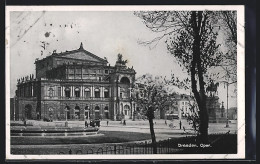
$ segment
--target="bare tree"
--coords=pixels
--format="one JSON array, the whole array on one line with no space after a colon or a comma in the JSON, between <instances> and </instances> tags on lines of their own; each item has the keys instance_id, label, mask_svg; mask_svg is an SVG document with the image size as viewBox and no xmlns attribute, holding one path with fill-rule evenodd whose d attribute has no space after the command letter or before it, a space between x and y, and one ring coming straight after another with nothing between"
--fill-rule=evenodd
<instances>
[{"instance_id":1,"label":"bare tree","mask_svg":"<svg viewBox=\"0 0 260 164\"><path fill-rule=\"evenodd\" d=\"M138 107L142 109L142 112L146 115L149 122L151 136L153 148L153 154L157 154L156 136L155 136L153 119L155 118L154 113L155 110L157 109L161 110L161 108L164 108L166 103L168 99L168 94L165 88L164 87L164 81L159 79L153 78L153 76L149 74L147 74L137 78L133 93L132 93L136 103L137 103Z\"/></svg>"},{"instance_id":2,"label":"bare tree","mask_svg":"<svg viewBox=\"0 0 260 164\"><path fill-rule=\"evenodd\" d=\"M222 61L222 54L218 50L219 46L216 42L219 30L218 21L215 16L215 13L210 11L141 11L134 14L143 19L146 26L154 32L164 33L162 35L147 42L142 43L148 45L146 44L158 43L161 39L166 37L165 41L169 52L176 58L181 66L185 67L190 77L192 91L199 109L198 113L199 115L199 135L202 142L208 142L208 111L206 107L205 80L205 75L207 74L210 67L214 66Z\"/></svg>"},{"instance_id":3,"label":"bare tree","mask_svg":"<svg viewBox=\"0 0 260 164\"><path fill-rule=\"evenodd\" d=\"M222 26L221 26L223 31L225 31L225 36L226 36L225 40L225 44L224 44L227 49L227 51L225 55L223 55L223 60L221 66L225 72L225 77L226 79L230 79L230 83L236 83L237 81L237 15L236 11L224 11L220 13L219 18L220 18L219 21Z\"/></svg>"}]
</instances>

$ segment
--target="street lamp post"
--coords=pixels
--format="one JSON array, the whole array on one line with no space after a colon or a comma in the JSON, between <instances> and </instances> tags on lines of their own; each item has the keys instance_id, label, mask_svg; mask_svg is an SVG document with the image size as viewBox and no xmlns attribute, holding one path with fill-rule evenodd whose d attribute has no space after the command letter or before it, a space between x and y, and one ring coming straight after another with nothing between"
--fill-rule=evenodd
<instances>
[{"instance_id":1,"label":"street lamp post","mask_svg":"<svg viewBox=\"0 0 260 164\"><path fill-rule=\"evenodd\" d=\"M129 88L130 92L130 97L129 95L130 99L130 105L131 111L130 114L131 112L130 118L131 120L133 116L132 103L132 88L131 87Z\"/></svg>"},{"instance_id":2,"label":"street lamp post","mask_svg":"<svg viewBox=\"0 0 260 164\"><path fill-rule=\"evenodd\" d=\"M67 117L68 107L66 105L65 110L65 127L68 127Z\"/></svg>"},{"instance_id":3,"label":"street lamp post","mask_svg":"<svg viewBox=\"0 0 260 164\"><path fill-rule=\"evenodd\" d=\"M227 85L227 105L226 109L227 107L226 120L226 128L230 127L229 126L228 112L228 96L229 98L228 92L228 88L229 84L232 84L227 82L229 81L219 81Z\"/></svg>"},{"instance_id":4,"label":"street lamp post","mask_svg":"<svg viewBox=\"0 0 260 164\"><path fill-rule=\"evenodd\" d=\"M45 109L46 111L45 107L46 109L45 101L43 101L44 108L44 112L43 121L45 120Z\"/></svg>"},{"instance_id":5,"label":"street lamp post","mask_svg":"<svg viewBox=\"0 0 260 164\"><path fill-rule=\"evenodd\" d=\"M229 126L229 122L228 111L228 106L229 94L228 93L229 85L235 83L235 82L228 83L230 82L227 81L219 81L225 83L227 86L227 109L226 120L227 118L226 123L226 128L230 127Z\"/></svg>"},{"instance_id":6,"label":"street lamp post","mask_svg":"<svg viewBox=\"0 0 260 164\"><path fill-rule=\"evenodd\" d=\"M16 103L15 105L16 97L15 95L14 97L14 104L13 102L14 106L14 109L13 107L14 111L14 122L15 120L15 112L16 108L15 107Z\"/></svg>"},{"instance_id":7,"label":"street lamp post","mask_svg":"<svg viewBox=\"0 0 260 164\"><path fill-rule=\"evenodd\" d=\"M135 109L135 103L133 104L134 106L133 117L133 121L135 121L136 112Z\"/></svg>"},{"instance_id":8,"label":"street lamp post","mask_svg":"<svg viewBox=\"0 0 260 164\"><path fill-rule=\"evenodd\" d=\"M227 116L226 127L228 128L229 127L229 123L228 112L228 89L229 83L227 81L226 85L227 83Z\"/></svg>"}]
</instances>

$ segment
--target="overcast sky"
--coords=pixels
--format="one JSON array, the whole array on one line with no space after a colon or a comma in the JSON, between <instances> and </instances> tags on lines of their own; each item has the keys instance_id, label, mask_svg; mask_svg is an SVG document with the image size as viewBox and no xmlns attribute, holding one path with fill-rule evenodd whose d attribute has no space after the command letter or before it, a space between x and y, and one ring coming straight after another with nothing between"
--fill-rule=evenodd
<instances>
[{"instance_id":1,"label":"overcast sky","mask_svg":"<svg viewBox=\"0 0 260 164\"><path fill-rule=\"evenodd\" d=\"M137 41L143 41L150 40L158 35L146 28L141 19L135 16L133 12L119 11L103 12L97 11L81 12L64 12L60 11L56 12L51 11L41 12L37 11L19 12L18 11L10 13L10 38L11 86L11 97L13 97L16 89L17 79L30 74L35 74L35 67L34 62L36 58L42 59L55 50L58 52L77 49L82 41L84 49L100 57L107 57L109 63L114 66L118 53L122 54L124 59L127 59L129 68L133 66L136 71L138 76L146 73L150 73L154 75L170 76L171 71L177 76L186 76L185 71L176 64L175 58L167 52L165 43L162 40L155 48L151 49L147 46L140 45ZM226 102L226 90L221 84L219 93L220 101ZM236 106L236 98L229 97L229 107ZM42 46L44 44L40 42L45 42L45 50Z\"/></svg>"}]
</instances>

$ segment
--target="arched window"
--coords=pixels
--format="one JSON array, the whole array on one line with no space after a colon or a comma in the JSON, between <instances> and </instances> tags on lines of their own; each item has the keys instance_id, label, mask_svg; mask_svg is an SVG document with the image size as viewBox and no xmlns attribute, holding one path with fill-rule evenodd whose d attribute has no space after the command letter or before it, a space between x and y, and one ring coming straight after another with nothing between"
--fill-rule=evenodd
<instances>
[{"instance_id":1,"label":"arched window","mask_svg":"<svg viewBox=\"0 0 260 164\"><path fill-rule=\"evenodd\" d=\"M48 91L49 91L49 97L53 97L54 95L54 89L50 87Z\"/></svg>"},{"instance_id":2,"label":"arched window","mask_svg":"<svg viewBox=\"0 0 260 164\"><path fill-rule=\"evenodd\" d=\"M80 97L80 89L79 88L75 88L75 97Z\"/></svg>"},{"instance_id":3,"label":"arched window","mask_svg":"<svg viewBox=\"0 0 260 164\"><path fill-rule=\"evenodd\" d=\"M75 110L80 110L80 108L76 103Z\"/></svg>"},{"instance_id":4,"label":"arched window","mask_svg":"<svg viewBox=\"0 0 260 164\"><path fill-rule=\"evenodd\" d=\"M108 106L107 106L103 109L106 111L108 111Z\"/></svg>"},{"instance_id":5,"label":"arched window","mask_svg":"<svg viewBox=\"0 0 260 164\"><path fill-rule=\"evenodd\" d=\"M104 111L104 118L107 119L109 118L109 115L108 106L105 106Z\"/></svg>"},{"instance_id":6,"label":"arched window","mask_svg":"<svg viewBox=\"0 0 260 164\"><path fill-rule=\"evenodd\" d=\"M85 98L90 98L90 89L89 88L85 88L84 91Z\"/></svg>"},{"instance_id":7,"label":"arched window","mask_svg":"<svg viewBox=\"0 0 260 164\"><path fill-rule=\"evenodd\" d=\"M66 87L68 88L65 88L65 97L70 98L70 88Z\"/></svg>"},{"instance_id":8,"label":"arched window","mask_svg":"<svg viewBox=\"0 0 260 164\"><path fill-rule=\"evenodd\" d=\"M95 98L100 98L100 89L97 88L93 91L95 91Z\"/></svg>"},{"instance_id":9,"label":"arched window","mask_svg":"<svg viewBox=\"0 0 260 164\"><path fill-rule=\"evenodd\" d=\"M99 110L100 109L98 105L97 107L96 105L95 110Z\"/></svg>"},{"instance_id":10,"label":"arched window","mask_svg":"<svg viewBox=\"0 0 260 164\"><path fill-rule=\"evenodd\" d=\"M104 91L104 96L105 98L109 98L109 91L110 90L106 89Z\"/></svg>"},{"instance_id":11,"label":"arched window","mask_svg":"<svg viewBox=\"0 0 260 164\"><path fill-rule=\"evenodd\" d=\"M129 109L130 109L129 105L125 105L124 108L124 115L128 115L129 113Z\"/></svg>"}]
</instances>

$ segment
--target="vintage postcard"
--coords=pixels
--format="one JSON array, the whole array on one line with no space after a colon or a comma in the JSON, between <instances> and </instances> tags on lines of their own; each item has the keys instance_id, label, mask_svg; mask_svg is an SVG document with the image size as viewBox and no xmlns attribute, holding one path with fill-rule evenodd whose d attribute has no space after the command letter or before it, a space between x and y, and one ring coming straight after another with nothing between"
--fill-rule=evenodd
<instances>
[{"instance_id":1,"label":"vintage postcard","mask_svg":"<svg viewBox=\"0 0 260 164\"><path fill-rule=\"evenodd\" d=\"M6 6L6 159L245 159L245 116L244 17L244 6L178 6L170 5L163 6Z\"/></svg>"}]
</instances>

